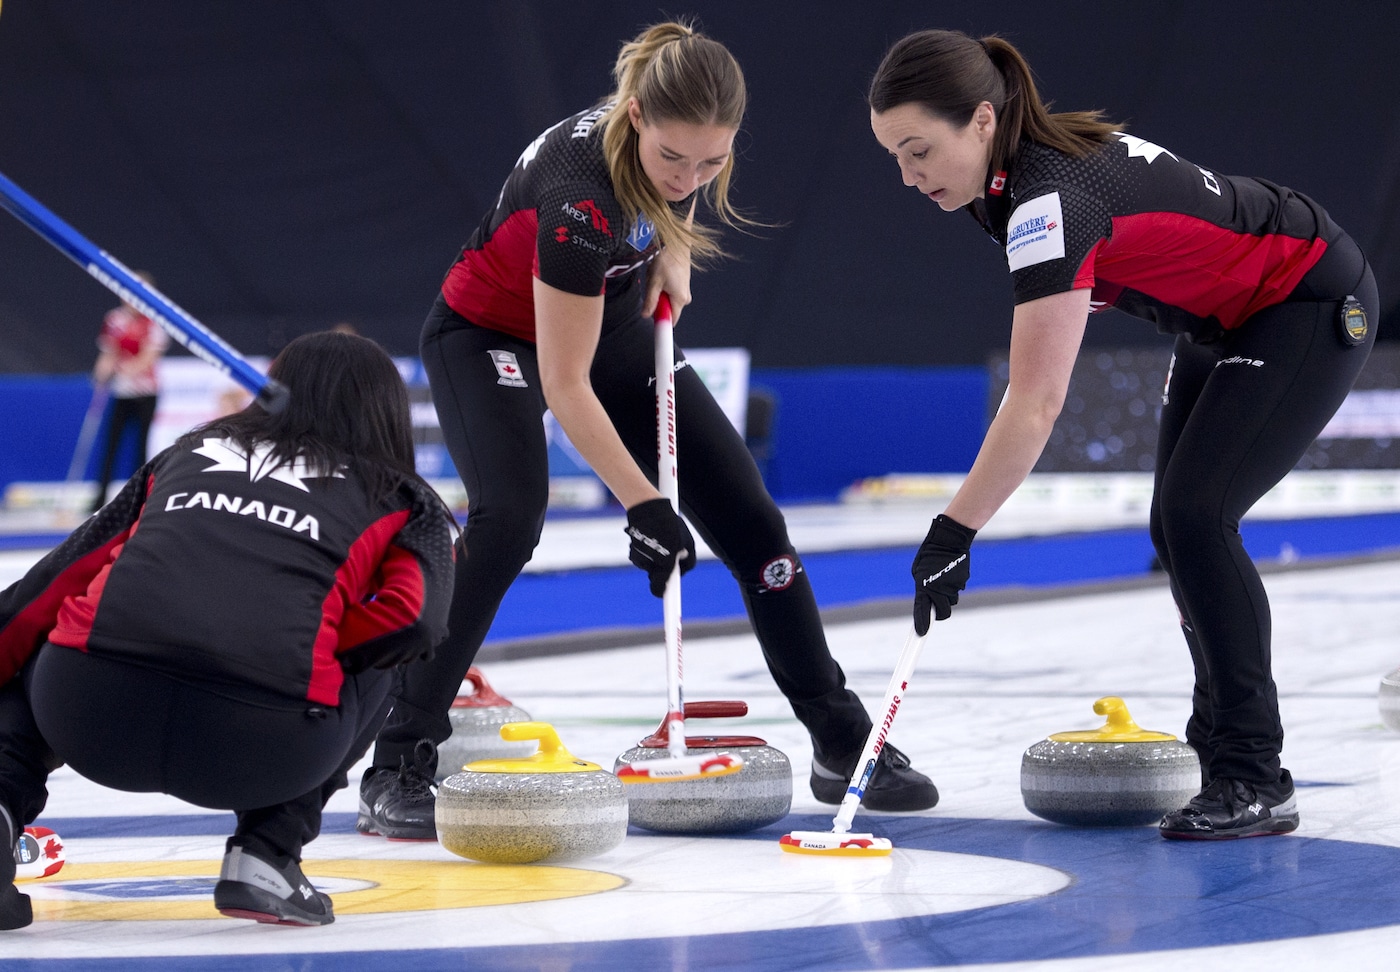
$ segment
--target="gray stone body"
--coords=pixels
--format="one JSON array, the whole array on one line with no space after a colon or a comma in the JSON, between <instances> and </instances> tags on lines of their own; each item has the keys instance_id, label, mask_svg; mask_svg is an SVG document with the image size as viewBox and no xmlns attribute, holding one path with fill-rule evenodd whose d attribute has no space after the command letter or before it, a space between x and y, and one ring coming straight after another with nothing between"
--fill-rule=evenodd
<instances>
[{"instance_id":1,"label":"gray stone body","mask_svg":"<svg viewBox=\"0 0 1400 972\"><path fill-rule=\"evenodd\" d=\"M453 734L438 747L437 779L439 783L448 776L461 770L470 762L487 759L526 758L537 750L536 740L508 741L501 739L499 731L501 726L508 723L530 721L530 715L515 705L499 706L454 706L448 711Z\"/></svg>"},{"instance_id":2,"label":"gray stone body","mask_svg":"<svg viewBox=\"0 0 1400 972\"><path fill-rule=\"evenodd\" d=\"M634 826L659 833L711 834L747 832L780 820L790 812L793 791L792 770L788 759L780 750L765 745L726 747L721 751L735 754L744 760L745 765L739 772L723 776L684 781L626 784L630 821ZM667 749L635 747L617 757L614 770L626 763L665 758L670 755ZM703 749L688 749L687 754L695 755L707 752Z\"/></svg>"},{"instance_id":3,"label":"gray stone body","mask_svg":"<svg viewBox=\"0 0 1400 972\"><path fill-rule=\"evenodd\" d=\"M1201 789L1201 774L1198 756L1191 746L1175 740L1140 742L1058 742L1046 739L1024 752L1021 770L1021 791L1026 808L1032 813L1051 822L1081 826L1137 826L1157 823L1166 812L1184 807Z\"/></svg>"},{"instance_id":4,"label":"gray stone body","mask_svg":"<svg viewBox=\"0 0 1400 972\"><path fill-rule=\"evenodd\" d=\"M566 862L601 854L619 845L625 837L628 821L628 804L623 785L613 774L600 770L559 773L490 773L467 770L450 775L440 784L436 800L435 819L440 845L458 856L489 863L510 864Z\"/></svg>"}]
</instances>

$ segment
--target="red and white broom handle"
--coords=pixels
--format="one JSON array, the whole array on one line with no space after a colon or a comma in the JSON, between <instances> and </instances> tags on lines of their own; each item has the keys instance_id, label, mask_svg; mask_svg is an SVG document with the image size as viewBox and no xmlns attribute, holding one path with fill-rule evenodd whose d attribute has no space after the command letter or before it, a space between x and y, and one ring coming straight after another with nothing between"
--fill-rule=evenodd
<instances>
[{"instance_id":1,"label":"red and white broom handle","mask_svg":"<svg viewBox=\"0 0 1400 972\"><path fill-rule=\"evenodd\" d=\"M904 698L926 638L918 635L912 625L892 673L877 720L868 736L854 775L833 822L833 832L840 834L848 833L874 770L876 759L884 745L897 713Z\"/></svg>"},{"instance_id":2,"label":"red and white broom handle","mask_svg":"<svg viewBox=\"0 0 1400 972\"><path fill-rule=\"evenodd\" d=\"M672 313L668 295L663 292L659 296L654 316L656 393L658 438L658 489L678 513L680 508L678 482L676 436L676 399ZM682 678L681 581L679 559L667 583L663 599L663 613L667 663L668 751L672 757L685 756L686 746L683 713Z\"/></svg>"}]
</instances>

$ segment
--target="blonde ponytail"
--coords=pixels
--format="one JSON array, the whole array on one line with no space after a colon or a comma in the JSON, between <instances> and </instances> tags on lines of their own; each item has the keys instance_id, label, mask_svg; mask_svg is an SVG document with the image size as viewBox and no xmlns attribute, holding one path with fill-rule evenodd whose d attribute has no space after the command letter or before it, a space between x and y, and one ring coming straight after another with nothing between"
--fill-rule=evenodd
<instances>
[{"instance_id":1,"label":"blonde ponytail","mask_svg":"<svg viewBox=\"0 0 1400 972\"><path fill-rule=\"evenodd\" d=\"M651 26L622 47L614 69L615 89L609 100L613 105L600 122L604 153L619 204L629 219L645 218L652 223L662 244L688 249L695 260L723 256L716 231L691 222L675 212L645 174L638 151L638 135L628 115L628 100L636 98L646 123L673 121L738 129L746 109L746 89L741 69L729 51L721 44L695 31L688 23L668 22ZM736 211L729 202L728 193L735 165L732 151L718 175L701 190L709 206L727 226L755 225Z\"/></svg>"}]
</instances>

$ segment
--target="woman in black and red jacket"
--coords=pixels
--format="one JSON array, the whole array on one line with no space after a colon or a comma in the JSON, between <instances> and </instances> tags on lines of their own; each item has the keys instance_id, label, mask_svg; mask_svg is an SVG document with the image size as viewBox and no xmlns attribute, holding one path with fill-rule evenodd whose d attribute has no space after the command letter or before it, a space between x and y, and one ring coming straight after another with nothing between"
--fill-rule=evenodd
<instances>
[{"instance_id":1,"label":"woman in black and red jacket","mask_svg":"<svg viewBox=\"0 0 1400 972\"><path fill-rule=\"evenodd\" d=\"M1089 312L1114 307L1177 336L1160 419L1151 521L1153 543L1168 576L1195 671L1193 710L1185 735L1202 759L1204 789L1188 805L1163 817L1159 832L1168 839L1222 839L1292 832L1299 820L1292 777L1280 763L1283 733L1271 671L1269 599L1239 534L1241 516L1292 469L1347 396L1374 342L1379 305L1376 281L1360 248L1313 199L1263 179L1220 174L1106 122L1097 112L1050 113L1036 91L1030 68L1016 48L996 35L977 39L955 31L927 30L906 36L889 50L870 87L871 125L877 140L898 162L903 180L946 211L969 210L1002 250L1014 288L1009 389L965 482L933 525L914 562L916 628L948 617L968 577L972 539L1034 467L1063 404Z\"/></svg>"},{"instance_id":2,"label":"woman in black and red jacket","mask_svg":"<svg viewBox=\"0 0 1400 972\"><path fill-rule=\"evenodd\" d=\"M365 338L325 331L294 340L274 361L269 373L292 391L287 410L273 416L254 405L188 433L137 472L118 496L0 596L0 856L0 928L22 927L31 921L30 901L13 887L12 840L46 805L46 775L64 762L99 784L133 792L165 792L201 806L237 811L214 901L223 913L295 925L332 922L330 898L313 890L298 867L302 846L319 833L321 809L373 738L389 706L395 665L428 656L444 634L451 593L454 524L434 492L414 473L408 398L393 361Z\"/></svg>"}]
</instances>

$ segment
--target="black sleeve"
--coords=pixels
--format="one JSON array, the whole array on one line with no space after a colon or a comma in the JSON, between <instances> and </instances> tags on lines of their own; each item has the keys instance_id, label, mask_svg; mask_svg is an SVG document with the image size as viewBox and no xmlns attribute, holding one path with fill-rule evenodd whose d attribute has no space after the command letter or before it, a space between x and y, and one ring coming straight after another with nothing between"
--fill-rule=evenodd
<instances>
[{"instance_id":1,"label":"black sleeve","mask_svg":"<svg viewBox=\"0 0 1400 972\"><path fill-rule=\"evenodd\" d=\"M66 539L0 595L0 685L9 680L44 641L55 626L59 610L65 598L83 593L97 575L110 561L113 550L126 541L140 517L157 465L167 453L163 453L137 471L114 499L88 518Z\"/></svg>"},{"instance_id":2,"label":"black sleeve","mask_svg":"<svg viewBox=\"0 0 1400 972\"><path fill-rule=\"evenodd\" d=\"M384 585L369 604L352 606L341 623L338 659L343 669L352 673L371 667L386 668L412 660L432 658L433 649L447 635L447 618L454 585L454 526L443 503L424 485L412 481L403 488L410 498L409 517L395 536L380 566Z\"/></svg>"},{"instance_id":3,"label":"black sleeve","mask_svg":"<svg viewBox=\"0 0 1400 972\"><path fill-rule=\"evenodd\" d=\"M1108 205L1104 200L1071 183L1043 184L1023 192L1008 221L1006 253L1013 280L1015 302L1019 304L1045 296L1094 285L1093 266L1089 259L1101 241L1112 235L1112 221Z\"/></svg>"},{"instance_id":4,"label":"black sleeve","mask_svg":"<svg viewBox=\"0 0 1400 972\"><path fill-rule=\"evenodd\" d=\"M583 181L550 186L542 190L536 202L537 231L535 275L543 282L562 291L583 296L599 296L603 291L607 269L619 242L616 236L625 227L621 209L609 190L593 183Z\"/></svg>"}]
</instances>

